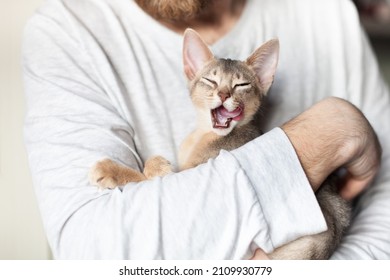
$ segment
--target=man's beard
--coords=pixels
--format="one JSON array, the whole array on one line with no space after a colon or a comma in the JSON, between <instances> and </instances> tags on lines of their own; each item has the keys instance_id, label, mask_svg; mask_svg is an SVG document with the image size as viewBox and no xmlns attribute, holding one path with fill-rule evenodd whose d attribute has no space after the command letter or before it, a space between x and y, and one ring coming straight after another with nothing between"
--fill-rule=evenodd
<instances>
[{"instance_id":1,"label":"man's beard","mask_svg":"<svg viewBox=\"0 0 390 280\"><path fill-rule=\"evenodd\" d=\"M200 0L138 0L134 1L146 12L153 17L159 20L172 21L179 21L186 22L195 18L203 14L209 4L214 1Z\"/></svg>"}]
</instances>

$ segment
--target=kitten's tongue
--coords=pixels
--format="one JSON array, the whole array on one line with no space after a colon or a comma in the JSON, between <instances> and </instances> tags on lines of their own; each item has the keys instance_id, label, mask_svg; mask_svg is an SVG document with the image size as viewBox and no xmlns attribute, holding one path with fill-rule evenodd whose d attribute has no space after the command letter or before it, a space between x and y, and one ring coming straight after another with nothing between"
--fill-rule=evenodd
<instances>
[{"instance_id":1,"label":"kitten's tongue","mask_svg":"<svg viewBox=\"0 0 390 280\"><path fill-rule=\"evenodd\" d=\"M234 110L230 112L223 106L221 106L213 110L214 120L215 121L214 126L216 128L225 128L229 126L229 124L232 120L236 120L237 121L241 119L242 115L242 111L243 111L241 107L238 107Z\"/></svg>"}]
</instances>

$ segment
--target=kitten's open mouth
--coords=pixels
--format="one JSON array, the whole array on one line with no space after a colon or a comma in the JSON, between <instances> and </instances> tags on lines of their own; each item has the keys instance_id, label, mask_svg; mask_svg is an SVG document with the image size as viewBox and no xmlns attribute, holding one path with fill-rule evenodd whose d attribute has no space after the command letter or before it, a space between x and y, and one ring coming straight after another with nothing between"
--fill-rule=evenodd
<instances>
[{"instance_id":1,"label":"kitten's open mouth","mask_svg":"<svg viewBox=\"0 0 390 280\"><path fill-rule=\"evenodd\" d=\"M243 114L243 107L239 106L234 110L230 112L222 105L221 106L211 110L211 115L212 119L213 127L214 128L220 129L229 128L230 124L232 120L238 121L242 118Z\"/></svg>"}]
</instances>

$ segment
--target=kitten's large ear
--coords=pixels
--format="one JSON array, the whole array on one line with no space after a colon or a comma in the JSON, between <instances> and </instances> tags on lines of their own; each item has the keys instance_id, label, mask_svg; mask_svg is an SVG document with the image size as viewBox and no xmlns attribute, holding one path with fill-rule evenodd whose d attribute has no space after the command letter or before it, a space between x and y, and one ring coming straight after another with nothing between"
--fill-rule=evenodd
<instances>
[{"instance_id":1,"label":"kitten's large ear","mask_svg":"<svg viewBox=\"0 0 390 280\"><path fill-rule=\"evenodd\" d=\"M279 57L279 39L272 39L264 44L254 51L254 53L250 55L246 61L247 65L249 65L256 73L260 83L261 87L266 95L273 82Z\"/></svg>"},{"instance_id":2,"label":"kitten's large ear","mask_svg":"<svg viewBox=\"0 0 390 280\"><path fill-rule=\"evenodd\" d=\"M195 77L196 73L209 61L213 59L213 55L212 53L206 44L201 38L197 32L191 29L186 29L184 34L183 49L183 55L184 71L188 79L191 80Z\"/></svg>"}]
</instances>

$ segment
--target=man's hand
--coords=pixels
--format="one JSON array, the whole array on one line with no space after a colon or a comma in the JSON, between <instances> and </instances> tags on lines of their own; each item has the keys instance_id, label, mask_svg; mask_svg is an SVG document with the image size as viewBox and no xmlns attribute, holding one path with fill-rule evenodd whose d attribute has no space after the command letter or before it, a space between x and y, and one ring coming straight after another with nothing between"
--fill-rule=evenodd
<instances>
[{"instance_id":1,"label":"man's hand","mask_svg":"<svg viewBox=\"0 0 390 280\"><path fill-rule=\"evenodd\" d=\"M350 103L342 99L332 97L324 100L316 104L292 120L283 125L282 127L292 143L314 191L318 189L324 180L334 171L339 168L345 168L347 171L346 181L339 193L346 199L352 199L364 190L373 179L379 168L381 155L381 148L375 133L367 120L361 112L354 106Z\"/></svg>"},{"instance_id":2,"label":"man's hand","mask_svg":"<svg viewBox=\"0 0 390 280\"><path fill-rule=\"evenodd\" d=\"M373 179L379 168L381 156L381 148L376 135L368 121L360 111L350 103L342 99L332 97L324 100L316 104L301 114L285 124L282 127L292 143L294 147L313 190L316 191L331 173L340 168L345 168L347 172L345 183L341 188L340 193L343 198L350 200L354 198L364 190ZM257 249L251 260L268 259L267 256L261 249Z\"/></svg>"}]
</instances>

